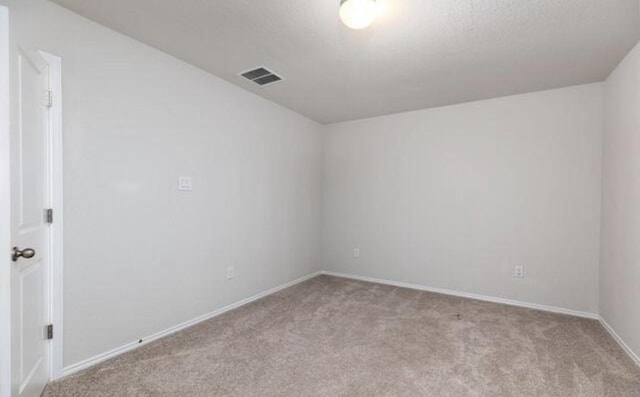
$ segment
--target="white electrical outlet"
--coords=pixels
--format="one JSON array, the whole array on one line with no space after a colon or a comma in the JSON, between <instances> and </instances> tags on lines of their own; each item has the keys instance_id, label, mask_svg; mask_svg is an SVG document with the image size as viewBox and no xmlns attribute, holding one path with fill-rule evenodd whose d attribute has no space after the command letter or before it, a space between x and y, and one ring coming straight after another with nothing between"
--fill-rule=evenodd
<instances>
[{"instance_id":1,"label":"white electrical outlet","mask_svg":"<svg viewBox=\"0 0 640 397\"><path fill-rule=\"evenodd\" d=\"M514 269L514 277L519 278L524 278L524 266L520 265L516 265Z\"/></svg>"},{"instance_id":2,"label":"white electrical outlet","mask_svg":"<svg viewBox=\"0 0 640 397\"><path fill-rule=\"evenodd\" d=\"M233 279L235 274L234 273L234 266L228 266L227 269L227 279Z\"/></svg>"},{"instance_id":3,"label":"white electrical outlet","mask_svg":"<svg viewBox=\"0 0 640 397\"><path fill-rule=\"evenodd\" d=\"M354 248L353 251L353 257L355 258L359 258L360 256L360 249L358 248Z\"/></svg>"},{"instance_id":4,"label":"white electrical outlet","mask_svg":"<svg viewBox=\"0 0 640 397\"><path fill-rule=\"evenodd\" d=\"M178 179L178 190L183 191L191 191L192 189L192 178L189 176L180 176Z\"/></svg>"}]
</instances>

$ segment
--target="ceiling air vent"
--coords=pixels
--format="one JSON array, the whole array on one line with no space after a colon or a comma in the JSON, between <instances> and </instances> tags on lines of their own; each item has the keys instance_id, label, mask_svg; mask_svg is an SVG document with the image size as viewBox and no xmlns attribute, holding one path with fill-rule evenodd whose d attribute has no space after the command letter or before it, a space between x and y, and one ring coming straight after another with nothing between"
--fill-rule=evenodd
<instances>
[{"instance_id":1,"label":"ceiling air vent","mask_svg":"<svg viewBox=\"0 0 640 397\"><path fill-rule=\"evenodd\" d=\"M261 86L262 86L282 80L282 78L274 73L263 67L258 67L258 68L247 71L240 74L243 77Z\"/></svg>"}]
</instances>

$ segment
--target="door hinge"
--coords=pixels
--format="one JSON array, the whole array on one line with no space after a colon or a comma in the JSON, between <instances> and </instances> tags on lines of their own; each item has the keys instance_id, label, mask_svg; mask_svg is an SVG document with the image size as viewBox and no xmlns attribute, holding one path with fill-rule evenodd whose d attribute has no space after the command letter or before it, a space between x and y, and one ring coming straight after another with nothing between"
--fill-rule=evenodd
<instances>
[{"instance_id":1,"label":"door hinge","mask_svg":"<svg viewBox=\"0 0 640 397\"><path fill-rule=\"evenodd\" d=\"M51 90L48 90L47 93L47 108L52 108L53 104L53 94Z\"/></svg>"},{"instance_id":2,"label":"door hinge","mask_svg":"<svg viewBox=\"0 0 640 397\"><path fill-rule=\"evenodd\" d=\"M46 209L46 222L50 224L53 223L53 209L49 208L50 209Z\"/></svg>"},{"instance_id":3,"label":"door hinge","mask_svg":"<svg viewBox=\"0 0 640 397\"><path fill-rule=\"evenodd\" d=\"M47 335L47 339L51 340L52 338L53 340L53 324L49 324L51 325L47 325L46 330Z\"/></svg>"}]
</instances>

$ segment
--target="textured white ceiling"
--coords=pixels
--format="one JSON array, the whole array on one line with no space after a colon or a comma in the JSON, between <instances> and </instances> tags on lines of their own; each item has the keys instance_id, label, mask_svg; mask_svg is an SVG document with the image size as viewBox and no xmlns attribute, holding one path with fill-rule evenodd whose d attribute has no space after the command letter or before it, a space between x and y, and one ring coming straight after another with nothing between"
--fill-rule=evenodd
<instances>
[{"instance_id":1,"label":"textured white ceiling","mask_svg":"<svg viewBox=\"0 0 640 397\"><path fill-rule=\"evenodd\" d=\"M604 80L640 37L639 0L389 0L389 12L369 28L361 31L349 30L338 19L339 0L53 0L69 9L211 72L220 77L323 123L334 122ZM243 80L237 73L262 64L285 77L285 81L261 88Z\"/></svg>"}]
</instances>

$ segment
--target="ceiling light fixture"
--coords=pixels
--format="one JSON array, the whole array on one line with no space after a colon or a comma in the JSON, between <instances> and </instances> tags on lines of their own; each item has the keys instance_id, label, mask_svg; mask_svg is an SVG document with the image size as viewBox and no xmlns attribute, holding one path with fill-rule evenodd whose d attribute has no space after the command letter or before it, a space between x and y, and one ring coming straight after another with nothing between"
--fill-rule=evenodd
<instances>
[{"instance_id":1,"label":"ceiling light fixture","mask_svg":"<svg viewBox=\"0 0 640 397\"><path fill-rule=\"evenodd\" d=\"M343 23L350 28L355 29L361 29L365 28L371 24L378 14L378 10L376 0L341 0L339 14Z\"/></svg>"}]
</instances>

